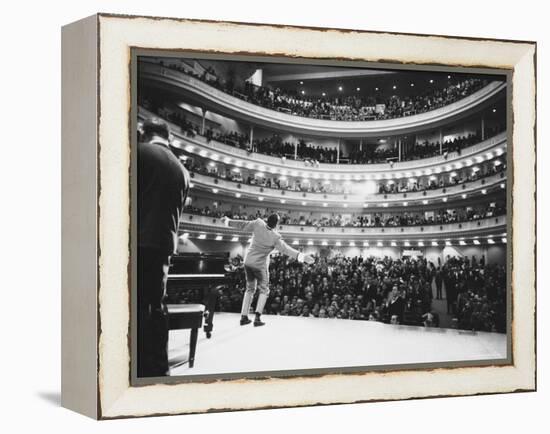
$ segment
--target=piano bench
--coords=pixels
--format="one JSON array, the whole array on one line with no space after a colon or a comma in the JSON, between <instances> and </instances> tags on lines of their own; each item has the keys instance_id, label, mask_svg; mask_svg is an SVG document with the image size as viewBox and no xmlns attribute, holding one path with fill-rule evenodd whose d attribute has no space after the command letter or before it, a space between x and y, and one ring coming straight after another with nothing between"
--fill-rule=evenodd
<instances>
[{"instance_id":1,"label":"piano bench","mask_svg":"<svg viewBox=\"0 0 550 434\"><path fill-rule=\"evenodd\" d=\"M194 362L197 342L198 330L202 327L205 309L205 306L201 304L168 304L167 307L169 322L169 330L191 329L190 336L189 365L190 369L194 366Z\"/></svg>"}]
</instances>

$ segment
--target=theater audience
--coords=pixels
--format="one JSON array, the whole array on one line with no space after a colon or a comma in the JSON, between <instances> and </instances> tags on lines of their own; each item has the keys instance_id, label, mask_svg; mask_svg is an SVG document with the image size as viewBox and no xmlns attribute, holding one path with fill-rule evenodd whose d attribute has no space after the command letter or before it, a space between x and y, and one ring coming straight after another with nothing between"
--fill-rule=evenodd
<instances>
[{"instance_id":1,"label":"theater audience","mask_svg":"<svg viewBox=\"0 0 550 434\"><path fill-rule=\"evenodd\" d=\"M439 315L432 307L432 284L436 269L434 264L421 258L416 259L406 258L400 259L367 257L348 257L337 254L330 258L320 257L314 265L299 267L292 261L282 256L273 256L270 268L270 295L266 305L266 313L287 316L378 321L387 323L439 327ZM458 274L460 281L456 286L457 298L452 304L459 328L471 330L505 332L506 278L504 267L497 265L485 265L484 260L448 257L442 267L446 276ZM242 293L245 287L244 272L239 268L230 278L228 285L220 294L219 311L239 312Z\"/></svg>"}]
</instances>

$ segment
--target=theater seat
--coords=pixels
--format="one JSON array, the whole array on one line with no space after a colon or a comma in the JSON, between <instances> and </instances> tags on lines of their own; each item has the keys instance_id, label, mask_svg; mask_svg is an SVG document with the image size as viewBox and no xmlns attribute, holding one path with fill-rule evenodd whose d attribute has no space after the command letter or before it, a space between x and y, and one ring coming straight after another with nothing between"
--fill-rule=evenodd
<instances>
[{"instance_id":1,"label":"theater seat","mask_svg":"<svg viewBox=\"0 0 550 434\"><path fill-rule=\"evenodd\" d=\"M190 335L189 364L191 369L194 365L198 331L202 326L205 309L204 304L168 304L167 309L169 317L169 330L191 329Z\"/></svg>"}]
</instances>

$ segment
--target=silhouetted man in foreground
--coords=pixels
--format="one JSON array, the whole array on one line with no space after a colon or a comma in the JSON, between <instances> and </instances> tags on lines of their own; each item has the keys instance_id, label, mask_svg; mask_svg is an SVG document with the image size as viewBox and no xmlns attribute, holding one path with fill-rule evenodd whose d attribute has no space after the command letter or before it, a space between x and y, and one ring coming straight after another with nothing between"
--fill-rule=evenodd
<instances>
[{"instance_id":1,"label":"silhouetted man in foreground","mask_svg":"<svg viewBox=\"0 0 550 434\"><path fill-rule=\"evenodd\" d=\"M138 377L151 377L167 375L168 367L167 345L168 341L168 318L164 301L170 258L176 250L178 228L189 186L189 176L182 164L170 149L168 126L163 121L151 120L145 122L142 128L142 135L138 148L138 278L137 286L138 316Z\"/></svg>"}]
</instances>

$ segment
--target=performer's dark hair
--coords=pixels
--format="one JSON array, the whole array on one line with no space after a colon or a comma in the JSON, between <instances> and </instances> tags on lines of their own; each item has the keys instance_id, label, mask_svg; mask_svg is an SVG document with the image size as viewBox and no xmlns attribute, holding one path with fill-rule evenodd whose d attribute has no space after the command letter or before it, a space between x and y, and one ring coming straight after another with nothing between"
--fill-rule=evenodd
<instances>
[{"instance_id":1,"label":"performer's dark hair","mask_svg":"<svg viewBox=\"0 0 550 434\"><path fill-rule=\"evenodd\" d=\"M279 221L279 217L278 214L274 213L276 214L272 214L268 217L267 222L268 226L273 229L274 228L276 227Z\"/></svg>"},{"instance_id":2,"label":"performer's dark hair","mask_svg":"<svg viewBox=\"0 0 550 434\"><path fill-rule=\"evenodd\" d=\"M169 140L169 134L170 136L168 125L163 121L157 118L152 118L145 121L142 126L142 133L143 137L150 137L154 135L158 136L167 140Z\"/></svg>"}]
</instances>

